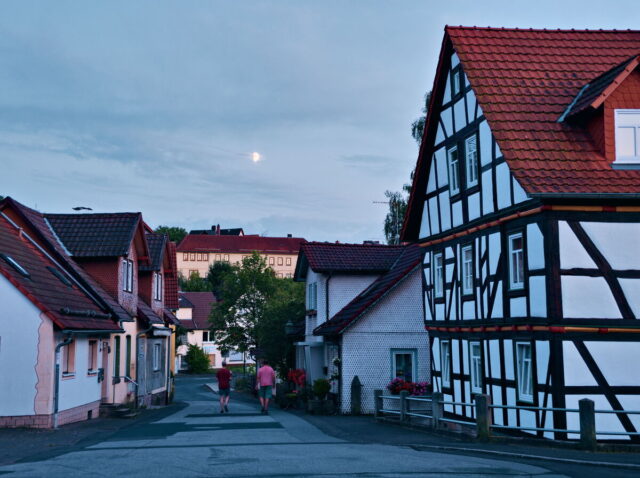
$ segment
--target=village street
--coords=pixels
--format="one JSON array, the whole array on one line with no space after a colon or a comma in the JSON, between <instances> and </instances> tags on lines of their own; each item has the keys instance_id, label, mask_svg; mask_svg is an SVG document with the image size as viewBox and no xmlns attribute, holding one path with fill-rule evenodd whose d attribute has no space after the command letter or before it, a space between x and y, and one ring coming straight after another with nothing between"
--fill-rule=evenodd
<instances>
[{"instance_id":1,"label":"village street","mask_svg":"<svg viewBox=\"0 0 640 478\"><path fill-rule=\"evenodd\" d=\"M0 474L12 477L103 476L223 476L227 477L316 476L355 476L378 477L413 476L561 476L634 476L634 471L529 460L521 463L508 461L503 457L483 457L425 451L434 440L428 435L388 425L378 425L370 419L358 419L353 422L366 425L345 426L352 417L331 417L326 427L318 427L298 415L275 409L267 416L259 414L255 402L232 400L228 416L216 413L215 395L204 386L211 378L178 378L176 402L187 402L185 407L175 406L176 412L156 421L138 423L122 429L103 441L80 443L72 450L58 455L24 460L20 463L0 467ZM319 429L325 428L331 435Z\"/></svg>"}]
</instances>

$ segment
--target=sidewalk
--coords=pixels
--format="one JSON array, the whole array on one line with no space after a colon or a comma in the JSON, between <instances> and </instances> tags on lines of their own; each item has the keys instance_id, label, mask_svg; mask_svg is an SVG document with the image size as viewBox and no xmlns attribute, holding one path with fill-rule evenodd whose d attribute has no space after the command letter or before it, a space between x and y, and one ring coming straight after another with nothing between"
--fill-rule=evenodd
<instances>
[{"instance_id":1,"label":"sidewalk","mask_svg":"<svg viewBox=\"0 0 640 478\"><path fill-rule=\"evenodd\" d=\"M62 426L58 429L0 428L0 466L23 461L33 461L45 459L72 451L80 446L86 446L103 441L119 431L135 425L157 420L174 413L185 406L179 403L175 403L161 408L140 410L140 414L133 419L111 418L98 418Z\"/></svg>"},{"instance_id":2,"label":"sidewalk","mask_svg":"<svg viewBox=\"0 0 640 478\"><path fill-rule=\"evenodd\" d=\"M640 452L591 452L559 446L550 446L544 443L533 443L529 440L519 443L512 440L508 442L493 442L485 443L479 442L470 437L447 434L434 433L428 430L419 429L386 422L381 422L370 416L320 416L307 414L298 409L291 412L301 416L327 434L353 443L377 443L410 447L419 451L446 452L484 456L512 458L535 461L543 460L562 463L595 466L617 467L640 471Z\"/></svg>"}]
</instances>

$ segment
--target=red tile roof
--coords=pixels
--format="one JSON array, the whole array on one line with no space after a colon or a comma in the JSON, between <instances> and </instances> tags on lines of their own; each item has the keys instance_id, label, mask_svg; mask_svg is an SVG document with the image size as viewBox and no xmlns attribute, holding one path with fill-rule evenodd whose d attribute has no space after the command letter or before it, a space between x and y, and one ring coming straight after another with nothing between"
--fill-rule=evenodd
<instances>
[{"instance_id":1,"label":"red tile roof","mask_svg":"<svg viewBox=\"0 0 640 478\"><path fill-rule=\"evenodd\" d=\"M15 210L26 223L32 226L38 235L40 240L50 248L55 254L56 259L71 271L84 287L96 294L98 299L105 305L118 320L125 321L133 321L131 315L109 294L80 266L72 259L69 256L45 220L43 215L39 212L29 208L8 197L3 200L0 204L0 209L4 206Z\"/></svg>"},{"instance_id":2,"label":"red tile roof","mask_svg":"<svg viewBox=\"0 0 640 478\"><path fill-rule=\"evenodd\" d=\"M137 305L137 316L143 320L146 324L148 326L152 324L164 324L164 319L159 316L152 310L150 306L145 303L139 296L138 298Z\"/></svg>"},{"instance_id":3,"label":"red tile roof","mask_svg":"<svg viewBox=\"0 0 640 478\"><path fill-rule=\"evenodd\" d=\"M192 324L186 323L190 321L180 321L188 328L192 325L193 329L200 330L209 329L209 315L213 305L217 300L215 296L212 292L179 292L182 307L192 308ZM182 301L186 299L187 303Z\"/></svg>"},{"instance_id":4,"label":"red tile roof","mask_svg":"<svg viewBox=\"0 0 640 478\"><path fill-rule=\"evenodd\" d=\"M621 65L640 53L640 31L551 30L459 27L446 26L430 107L432 111L440 99L446 82L448 57L455 50L491 129L512 173L528 194L553 196L568 195L640 194L640 171L613 169L585 128L566 121L558 121L583 89L609 71ZM429 115L426 125L402 236L406 240L417 238L429 162L436 125Z\"/></svg>"},{"instance_id":5,"label":"red tile roof","mask_svg":"<svg viewBox=\"0 0 640 478\"><path fill-rule=\"evenodd\" d=\"M51 225L57 235L71 255L75 257L102 257L123 256L127 255L137 228L141 220L141 213L100 213L98 214L45 214L46 219Z\"/></svg>"},{"instance_id":6,"label":"red tile roof","mask_svg":"<svg viewBox=\"0 0 640 478\"><path fill-rule=\"evenodd\" d=\"M143 271L160 271L164 257L166 243L168 240L168 235L146 232L145 235L149 249L149 264L140 264L139 268Z\"/></svg>"},{"instance_id":7,"label":"red tile roof","mask_svg":"<svg viewBox=\"0 0 640 478\"><path fill-rule=\"evenodd\" d=\"M204 252L225 253L250 253L254 251L266 253L297 254L301 244L305 242L305 238L272 237L252 236L254 235L242 236L214 236L212 235L188 234L180 243L177 248L177 252L195 252L200 251Z\"/></svg>"},{"instance_id":8,"label":"red tile roof","mask_svg":"<svg viewBox=\"0 0 640 478\"><path fill-rule=\"evenodd\" d=\"M585 85L640 52L640 31L591 31L535 30L447 27L446 34L450 39L502 152L514 176L528 193L640 193L640 171L614 170L592 141L586 129L557 121Z\"/></svg>"},{"instance_id":9,"label":"red tile roof","mask_svg":"<svg viewBox=\"0 0 640 478\"><path fill-rule=\"evenodd\" d=\"M371 308L381 300L396 286L401 283L403 279L408 277L415 268L419 267L422 261L423 249L416 245L411 245L404 248L401 254L388 272L381 276L337 313L331 319L317 327L314 331L314 335L334 335L341 334Z\"/></svg>"},{"instance_id":10,"label":"red tile roof","mask_svg":"<svg viewBox=\"0 0 640 478\"><path fill-rule=\"evenodd\" d=\"M295 280L303 280L306 276L307 266L316 272L368 273L374 274L388 271L403 250L403 246L334 243L314 242L309 242L302 245L296 267Z\"/></svg>"},{"instance_id":11,"label":"red tile roof","mask_svg":"<svg viewBox=\"0 0 640 478\"><path fill-rule=\"evenodd\" d=\"M90 330L115 331L121 330L110 310L102 305L83 289L73 277L73 272L67 268L68 264L61 262L57 263L40 250L18 229L5 218L0 215L0 255L0 274L4 277L36 306L50 318L59 329L68 330ZM9 257L29 274L27 278L12 266Z\"/></svg>"}]
</instances>

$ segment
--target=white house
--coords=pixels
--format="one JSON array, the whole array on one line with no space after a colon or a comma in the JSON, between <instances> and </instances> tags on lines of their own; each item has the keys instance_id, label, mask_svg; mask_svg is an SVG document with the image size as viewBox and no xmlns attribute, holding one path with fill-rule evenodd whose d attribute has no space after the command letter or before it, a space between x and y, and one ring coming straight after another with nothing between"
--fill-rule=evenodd
<instances>
[{"instance_id":1,"label":"white house","mask_svg":"<svg viewBox=\"0 0 640 478\"><path fill-rule=\"evenodd\" d=\"M331 318L314 329L314 335L323 337L326 344L337 346L338 359L332 368L338 377L338 390L341 411L348 414L351 410L351 385L356 375L361 383L361 412L374 413L374 403L373 390L384 389L391 380L397 377L412 382L430 382L430 359L428 335L424 328L424 319L422 302L422 276L421 272L422 252L417 245L406 246L388 271L380 276Z\"/></svg>"},{"instance_id":2,"label":"white house","mask_svg":"<svg viewBox=\"0 0 640 478\"><path fill-rule=\"evenodd\" d=\"M521 433L560 439L577 437L561 431L545 432L535 429L577 430L578 415L557 409L577 409L580 398L592 398L598 411L640 410L640 369L631 365L640 361L640 338L637 327L640 314L640 258L637 245L640 233L640 31L577 31L446 27L403 232L403 240L418 241L424 249L424 297L426 324L432 342L434 387L450 402L472 402L476 394L489 394L492 404L552 407L556 410L493 409L494 424L520 428ZM602 432L624 433L640 431L640 418L624 413L597 414L598 438L618 438ZM473 407L445 405L446 415L459 420L473 420Z\"/></svg>"}]
</instances>

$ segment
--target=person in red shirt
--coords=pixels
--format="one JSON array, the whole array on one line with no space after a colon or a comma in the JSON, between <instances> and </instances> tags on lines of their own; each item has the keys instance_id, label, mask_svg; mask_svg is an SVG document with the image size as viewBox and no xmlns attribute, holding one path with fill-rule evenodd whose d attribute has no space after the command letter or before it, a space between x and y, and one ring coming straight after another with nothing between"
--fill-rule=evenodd
<instances>
[{"instance_id":1,"label":"person in red shirt","mask_svg":"<svg viewBox=\"0 0 640 478\"><path fill-rule=\"evenodd\" d=\"M228 404L230 397L230 381L232 374L227 368L226 369L227 365L226 361L222 361L222 368L217 371L216 375L218 382L218 387L220 399L220 413L229 413Z\"/></svg>"},{"instance_id":2,"label":"person in red shirt","mask_svg":"<svg viewBox=\"0 0 640 478\"><path fill-rule=\"evenodd\" d=\"M267 360L264 360L262 367L257 371L256 389L258 392L263 414L268 414L269 402L272 396L272 389L275 384L275 372L269 365Z\"/></svg>"}]
</instances>

